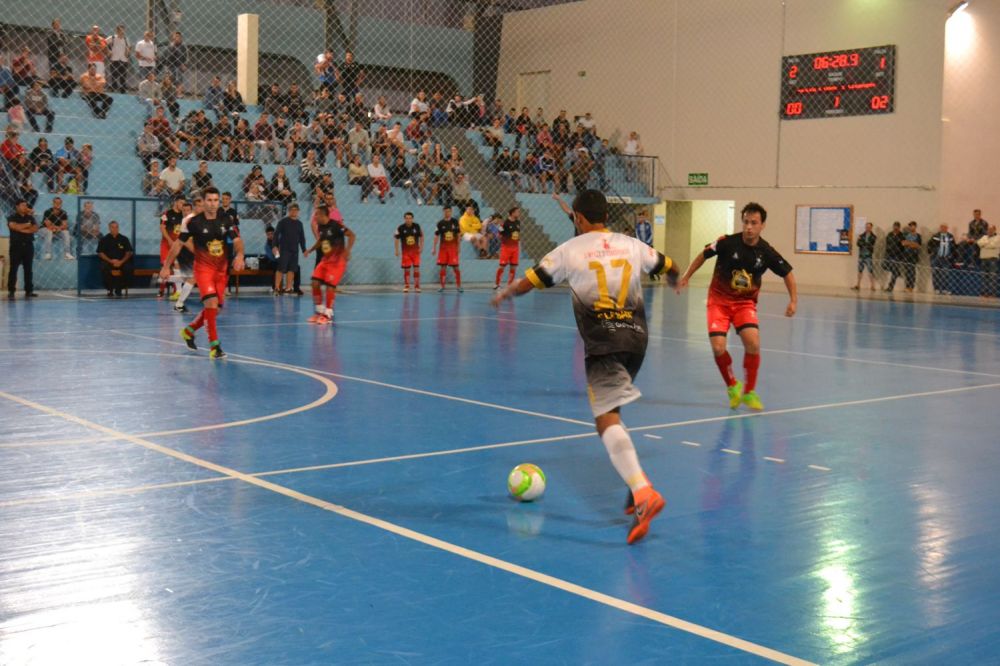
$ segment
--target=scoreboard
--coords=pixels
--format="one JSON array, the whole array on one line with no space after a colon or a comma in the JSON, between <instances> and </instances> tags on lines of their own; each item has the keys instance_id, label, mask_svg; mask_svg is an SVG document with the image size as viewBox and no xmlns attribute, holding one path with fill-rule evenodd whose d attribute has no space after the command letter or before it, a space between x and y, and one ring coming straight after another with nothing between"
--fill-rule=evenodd
<instances>
[{"instance_id":1,"label":"scoreboard","mask_svg":"<svg viewBox=\"0 0 1000 666\"><path fill-rule=\"evenodd\" d=\"M886 114L894 111L895 101L894 97L895 45L881 46L783 57L780 118L786 120Z\"/></svg>"}]
</instances>

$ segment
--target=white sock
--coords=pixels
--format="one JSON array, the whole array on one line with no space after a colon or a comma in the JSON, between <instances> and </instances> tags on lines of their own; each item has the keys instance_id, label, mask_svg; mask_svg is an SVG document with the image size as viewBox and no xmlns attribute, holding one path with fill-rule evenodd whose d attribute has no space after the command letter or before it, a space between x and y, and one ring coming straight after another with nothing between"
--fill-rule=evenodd
<instances>
[{"instance_id":1,"label":"white sock","mask_svg":"<svg viewBox=\"0 0 1000 666\"><path fill-rule=\"evenodd\" d=\"M324 313L328 318L332 318L333 314L333 309L331 308L325 308Z\"/></svg>"},{"instance_id":2,"label":"white sock","mask_svg":"<svg viewBox=\"0 0 1000 666\"><path fill-rule=\"evenodd\" d=\"M176 307L180 307L183 306L186 299L189 296L193 289L193 285L188 282L184 282L181 287L178 298L176 302Z\"/></svg>"},{"instance_id":3,"label":"white sock","mask_svg":"<svg viewBox=\"0 0 1000 666\"><path fill-rule=\"evenodd\" d=\"M644 487L650 485L641 467L632 441L628 433L622 425L615 424L605 430L601 437L614 467L633 493Z\"/></svg>"}]
</instances>

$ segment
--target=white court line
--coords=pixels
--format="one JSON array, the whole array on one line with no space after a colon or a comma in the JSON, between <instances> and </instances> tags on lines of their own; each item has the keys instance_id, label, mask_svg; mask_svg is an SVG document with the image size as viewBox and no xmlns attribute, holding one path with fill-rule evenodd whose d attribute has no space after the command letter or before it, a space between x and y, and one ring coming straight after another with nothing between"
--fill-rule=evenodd
<instances>
[{"instance_id":1,"label":"white court line","mask_svg":"<svg viewBox=\"0 0 1000 666\"><path fill-rule=\"evenodd\" d=\"M770 353L774 353L809 357L855 363L905 368L909 369L978 376L993 378L1000 378L1000 374L930 366L925 366L886 361L882 361L821 354L783 349L767 348L762 347L761 350ZM484 316L485 319L504 319L520 324L572 330L577 330L575 326L537 322L513 319L508 317L490 317ZM681 342L686 344L703 346L705 354L710 351L709 346L703 342L692 338L684 338L649 334L649 339L654 339Z\"/></svg>"},{"instance_id":2,"label":"white court line","mask_svg":"<svg viewBox=\"0 0 1000 666\"><path fill-rule=\"evenodd\" d=\"M0 391L0 397L33 409L130 442L139 446L324 510L383 530L411 540L562 591L680 630L735 649L780 663L801 666L811 663L770 648L630 602L623 600L541 572L493 557L347 508L182 452L145 439L123 433L87 420L5 392Z\"/></svg>"},{"instance_id":3,"label":"white court line","mask_svg":"<svg viewBox=\"0 0 1000 666\"><path fill-rule=\"evenodd\" d=\"M325 387L323 395L307 404L279 412L246 419L209 425L142 433L136 436L144 437L172 435L211 431L244 426L278 419L312 410L329 402L337 395L338 388L335 383L311 370L293 367L285 367L267 361L252 359L233 359L238 363L253 365L291 372L313 379ZM90 438L70 438L62 440L50 440L0 443L0 449L36 447L51 445L67 445L110 440ZM153 356L191 360L200 360L204 357L187 354L172 354L157 352L91 350L87 353L100 353L118 356ZM80 349L48 349L29 348L17 350L0 349L0 354L13 352L64 353L78 354Z\"/></svg>"},{"instance_id":4,"label":"white court line","mask_svg":"<svg viewBox=\"0 0 1000 666\"><path fill-rule=\"evenodd\" d=\"M827 472L831 471L831 469L827 467L818 465L813 465L811 464L807 466L810 468L810 469Z\"/></svg>"},{"instance_id":5,"label":"white court line","mask_svg":"<svg viewBox=\"0 0 1000 666\"><path fill-rule=\"evenodd\" d=\"M783 464L786 462L784 459L766 456L763 457L764 460L776 463Z\"/></svg>"},{"instance_id":6,"label":"white court line","mask_svg":"<svg viewBox=\"0 0 1000 666\"><path fill-rule=\"evenodd\" d=\"M30 497L4 501L0 501L0 508L4 508L51 502L59 502L112 496L137 494L153 490L183 487L234 480L232 476L217 476L187 481L162 483L122 488L80 491L55 495L50 494L34 497ZM104 437L105 441L117 441L122 438L112 438Z\"/></svg>"},{"instance_id":7,"label":"white court line","mask_svg":"<svg viewBox=\"0 0 1000 666\"><path fill-rule=\"evenodd\" d=\"M246 355L234 353L228 353L229 357L248 360L261 364L325 375L331 377L368 384L421 395L449 400L477 406L564 422L594 428L593 422L580 420L527 410L441 393L378 381L370 379L326 371L316 370L297 365L263 359ZM155 337L136 334L118 330L108 331L119 335L154 341L159 343L187 347L184 343L171 341Z\"/></svg>"},{"instance_id":8,"label":"white court line","mask_svg":"<svg viewBox=\"0 0 1000 666\"><path fill-rule=\"evenodd\" d=\"M646 438L659 440L663 439L660 435L647 434L649 433L642 435Z\"/></svg>"},{"instance_id":9,"label":"white court line","mask_svg":"<svg viewBox=\"0 0 1000 666\"><path fill-rule=\"evenodd\" d=\"M737 455L742 455L741 451L725 448L723 448L719 450L721 451L728 454Z\"/></svg>"},{"instance_id":10,"label":"white court line","mask_svg":"<svg viewBox=\"0 0 1000 666\"><path fill-rule=\"evenodd\" d=\"M702 445L699 443L685 440L681 440L681 444L691 447L699 447Z\"/></svg>"},{"instance_id":11,"label":"white court line","mask_svg":"<svg viewBox=\"0 0 1000 666\"><path fill-rule=\"evenodd\" d=\"M763 317L789 321L796 320L814 321L824 323L830 323L847 324L855 326L861 326L908 330L939 333L947 335L976 336L982 337L999 338L1000 334L996 334L973 332L950 329L884 324L862 321L831 319L812 317L806 317L798 315L794 318L790 318L780 315L769 313L760 313L759 316Z\"/></svg>"}]
</instances>

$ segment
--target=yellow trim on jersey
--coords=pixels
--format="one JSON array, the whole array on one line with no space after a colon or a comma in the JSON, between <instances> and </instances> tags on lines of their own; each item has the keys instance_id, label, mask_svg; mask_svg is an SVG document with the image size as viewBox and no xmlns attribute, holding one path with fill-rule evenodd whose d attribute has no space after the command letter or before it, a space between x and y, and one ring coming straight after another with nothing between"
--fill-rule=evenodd
<instances>
[{"instance_id":1,"label":"yellow trim on jersey","mask_svg":"<svg viewBox=\"0 0 1000 666\"><path fill-rule=\"evenodd\" d=\"M671 258L663 254L664 258L664 266L662 267L660 272L664 274L668 272L673 266L673 262Z\"/></svg>"},{"instance_id":2,"label":"yellow trim on jersey","mask_svg":"<svg viewBox=\"0 0 1000 666\"><path fill-rule=\"evenodd\" d=\"M541 290L546 288L544 284L531 267L525 271L525 276L531 283L534 287Z\"/></svg>"}]
</instances>

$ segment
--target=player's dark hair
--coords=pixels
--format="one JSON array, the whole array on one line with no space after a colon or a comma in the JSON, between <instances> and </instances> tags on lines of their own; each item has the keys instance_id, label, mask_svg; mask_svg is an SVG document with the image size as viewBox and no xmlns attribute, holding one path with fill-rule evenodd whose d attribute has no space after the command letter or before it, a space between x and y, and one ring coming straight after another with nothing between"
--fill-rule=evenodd
<instances>
[{"instance_id":1,"label":"player's dark hair","mask_svg":"<svg viewBox=\"0 0 1000 666\"><path fill-rule=\"evenodd\" d=\"M203 198L207 198L207 196L211 194L220 195L219 189L213 186L211 186L204 189L202 193Z\"/></svg>"},{"instance_id":2,"label":"player's dark hair","mask_svg":"<svg viewBox=\"0 0 1000 666\"><path fill-rule=\"evenodd\" d=\"M411 211L407 211L404 213L404 217L410 216L408 217L414 217L414 215Z\"/></svg>"},{"instance_id":3,"label":"player's dark hair","mask_svg":"<svg viewBox=\"0 0 1000 666\"><path fill-rule=\"evenodd\" d=\"M588 189L582 191L577 194L573 201L572 206L573 211L582 215L590 224L605 224L608 216L608 206L607 201L603 193L597 190Z\"/></svg>"},{"instance_id":4,"label":"player's dark hair","mask_svg":"<svg viewBox=\"0 0 1000 666\"><path fill-rule=\"evenodd\" d=\"M299 209L300 207L298 203L293 202L288 205L288 209Z\"/></svg>"},{"instance_id":5,"label":"player's dark hair","mask_svg":"<svg viewBox=\"0 0 1000 666\"><path fill-rule=\"evenodd\" d=\"M229 196L231 199L232 195L231 192L227 191L225 191L221 193L221 196Z\"/></svg>"},{"instance_id":6,"label":"player's dark hair","mask_svg":"<svg viewBox=\"0 0 1000 666\"><path fill-rule=\"evenodd\" d=\"M745 205L741 211L741 218L747 214L759 213L762 223L766 222L767 216L767 211L758 203L754 202L750 202Z\"/></svg>"}]
</instances>

